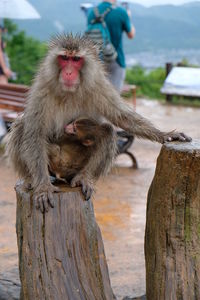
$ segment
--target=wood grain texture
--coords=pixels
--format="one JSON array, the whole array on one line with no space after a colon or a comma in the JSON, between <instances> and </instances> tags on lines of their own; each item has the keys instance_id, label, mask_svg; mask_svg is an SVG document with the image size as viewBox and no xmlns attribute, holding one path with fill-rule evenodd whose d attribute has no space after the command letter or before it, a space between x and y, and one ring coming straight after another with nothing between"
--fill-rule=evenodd
<instances>
[{"instance_id":1,"label":"wood grain texture","mask_svg":"<svg viewBox=\"0 0 200 300\"><path fill-rule=\"evenodd\" d=\"M17 235L19 254L19 261L20 277L22 286L21 293L21 300L59 300L109 300L114 299L113 293L111 287L101 234L95 219L92 202L91 201L85 202L79 189L64 188L62 192L55 194L55 207L49 210L48 214L43 214L35 208L31 192L24 191L22 185L18 184L16 187L17 199Z\"/></svg>"},{"instance_id":2,"label":"wood grain texture","mask_svg":"<svg viewBox=\"0 0 200 300\"><path fill-rule=\"evenodd\" d=\"M200 199L200 141L194 141L191 143L174 143L163 146L157 162L156 172L148 194L147 217L145 239L146 276L147 292L147 299L150 300L177 300L200 300Z\"/></svg>"}]
</instances>

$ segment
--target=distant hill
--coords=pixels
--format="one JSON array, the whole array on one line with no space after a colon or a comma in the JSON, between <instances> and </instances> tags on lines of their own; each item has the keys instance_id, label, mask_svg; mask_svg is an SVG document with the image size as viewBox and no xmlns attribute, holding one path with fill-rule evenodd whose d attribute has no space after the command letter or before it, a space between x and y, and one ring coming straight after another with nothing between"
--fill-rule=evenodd
<instances>
[{"instance_id":1,"label":"distant hill","mask_svg":"<svg viewBox=\"0 0 200 300\"><path fill-rule=\"evenodd\" d=\"M200 49L200 1L178 6L171 5L153 6L148 8L138 4L131 4L130 6L132 13L132 19L136 29L136 36L134 40L124 39L127 53L142 51L146 51L158 49L168 49L172 48L179 49ZM80 8L80 4L84 1L76 0L47 0L43 1L37 0L29 0L40 13L43 19L39 20L24 20L16 21L20 28L25 30L28 34L41 40L47 40L52 35L63 29L67 32L84 32L86 25L86 20L84 15Z\"/></svg>"}]
</instances>

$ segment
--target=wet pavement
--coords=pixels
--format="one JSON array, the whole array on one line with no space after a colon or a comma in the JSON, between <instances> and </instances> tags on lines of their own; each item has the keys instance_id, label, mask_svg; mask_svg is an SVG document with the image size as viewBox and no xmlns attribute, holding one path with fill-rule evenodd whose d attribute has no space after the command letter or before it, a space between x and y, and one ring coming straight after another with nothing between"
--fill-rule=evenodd
<instances>
[{"instance_id":1,"label":"wet pavement","mask_svg":"<svg viewBox=\"0 0 200 300\"><path fill-rule=\"evenodd\" d=\"M157 157L161 146L158 144L147 141L137 139L134 143L131 149L132 153L136 156L139 166L137 170L131 168L131 162L127 155L122 155L117 159L116 164L111 173L105 178L100 180L97 185L97 190L94 199L95 212L97 220L102 232L109 269L112 286L117 299L121 299L126 296L135 297L145 293L144 241L146 205L147 192L154 174ZM0 161L0 280L11 278L18 284L17 269L17 249L15 229L15 193L13 187L16 181L16 177L11 169L7 167L4 161ZM158 127L162 130L168 131L175 129L182 131L195 138L200 139L200 109L185 107L162 105L158 102L141 99L137 101L137 112L150 119Z\"/></svg>"}]
</instances>

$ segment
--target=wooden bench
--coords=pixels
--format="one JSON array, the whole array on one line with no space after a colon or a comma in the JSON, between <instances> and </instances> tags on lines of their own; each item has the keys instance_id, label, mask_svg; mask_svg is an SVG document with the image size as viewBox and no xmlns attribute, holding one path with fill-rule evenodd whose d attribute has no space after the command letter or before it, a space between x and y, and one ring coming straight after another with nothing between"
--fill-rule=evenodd
<instances>
[{"instance_id":1,"label":"wooden bench","mask_svg":"<svg viewBox=\"0 0 200 300\"><path fill-rule=\"evenodd\" d=\"M25 105L25 103L26 95L29 89L29 87L25 85L15 84L0 84L0 111L6 123L7 122L11 122L17 117L19 113L23 112ZM132 96L132 101L135 108L136 105L136 87L135 85L131 85L125 84L123 87L122 94L124 93L131 92Z\"/></svg>"},{"instance_id":2,"label":"wooden bench","mask_svg":"<svg viewBox=\"0 0 200 300\"><path fill-rule=\"evenodd\" d=\"M164 83L161 89L160 90L162 94L166 95L166 99L168 102L172 101L173 96L186 97L191 99L194 98L200 98L200 68L186 67L185 67L180 64L176 65L178 66L174 66L170 63L166 63L166 78Z\"/></svg>"},{"instance_id":3,"label":"wooden bench","mask_svg":"<svg viewBox=\"0 0 200 300\"><path fill-rule=\"evenodd\" d=\"M15 84L0 84L0 112L6 124L9 124L14 121L19 114L19 113L23 112L25 105L25 103L26 95L29 89L29 87L25 85Z\"/></svg>"}]
</instances>

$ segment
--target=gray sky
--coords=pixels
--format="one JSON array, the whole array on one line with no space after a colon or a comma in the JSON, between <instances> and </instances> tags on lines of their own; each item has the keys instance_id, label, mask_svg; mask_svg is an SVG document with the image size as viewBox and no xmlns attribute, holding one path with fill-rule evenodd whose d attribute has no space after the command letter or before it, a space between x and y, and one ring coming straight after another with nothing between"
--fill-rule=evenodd
<instances>
[{"instance_id":1,"label":"gray sky","mask_svg":"<svg viewBox=\"0 0 200 300\"><path fill-rule=\"evenodd\" d=\"M179 5L184 3L195 2L195 0L130 0L128 1L138 3L145 6L157 5L170 4ZM199 2L200 0L196 0Z\"/></svg>"}]
</instances>

